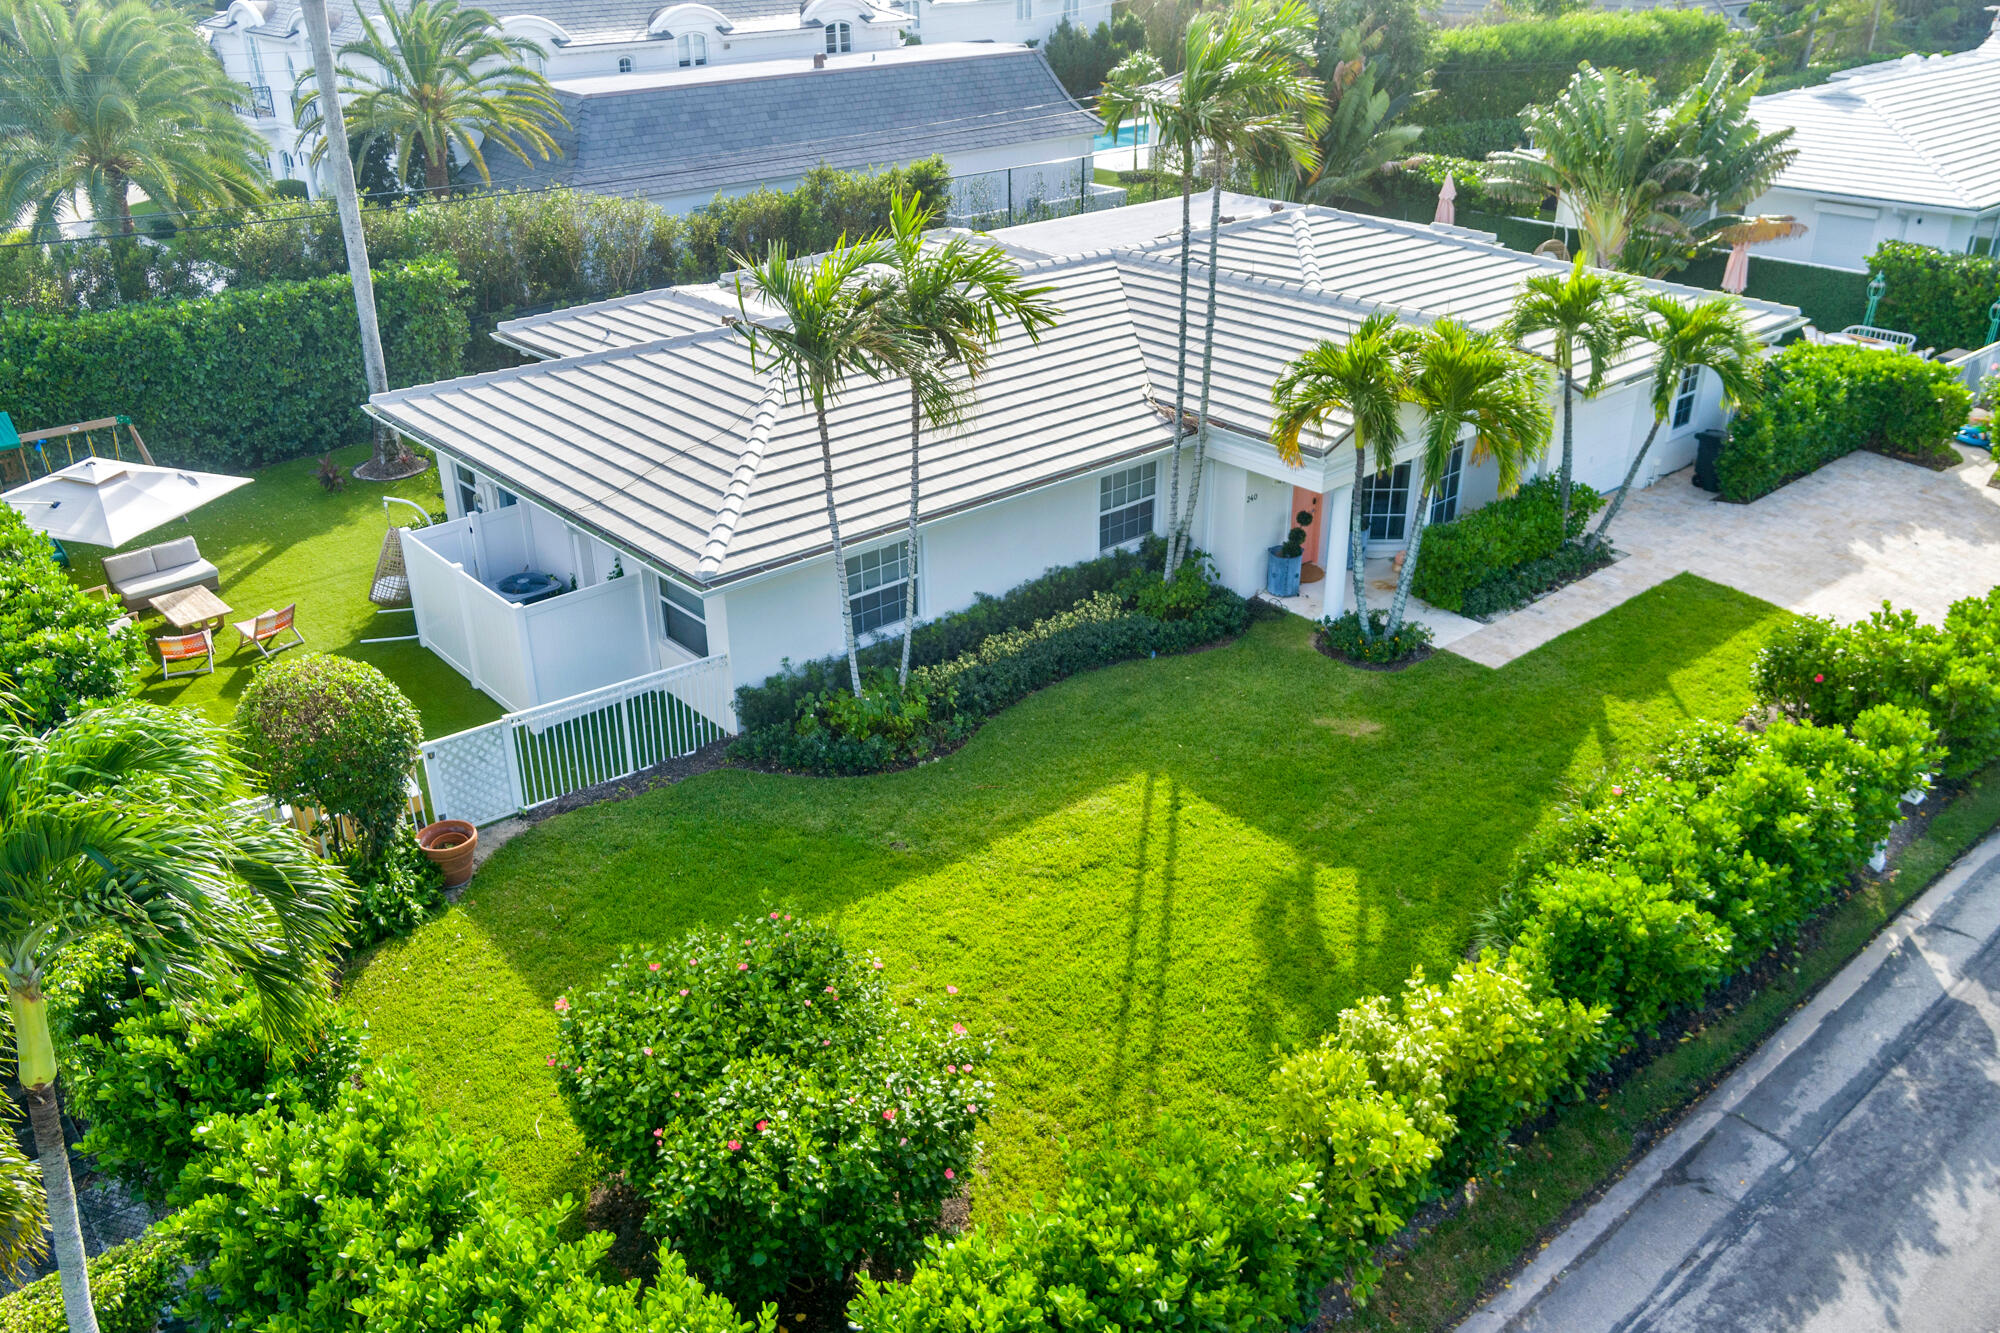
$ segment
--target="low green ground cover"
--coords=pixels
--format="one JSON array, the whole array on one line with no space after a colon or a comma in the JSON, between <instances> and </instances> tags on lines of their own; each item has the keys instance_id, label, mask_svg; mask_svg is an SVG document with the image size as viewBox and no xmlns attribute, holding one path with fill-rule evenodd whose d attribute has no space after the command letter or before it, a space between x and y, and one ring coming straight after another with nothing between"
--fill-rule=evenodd
<instances>
[{"instance_id":1,"label":"low green ground cover","mask_svg":"<svg viewBox=\"0 0 2000 1333\"><path fill-rule=\"evenodd\" d=\"M584 1192L594 1167L546 1067L556 1041L555 996L597 979L622 945L663 944L687 929L777 907L836 927L850 948L880 954L891 988L904 999L948 993L975 1031L1000 1038L978 1214L1022 1205L1055 1182L1064 1138L1087 1142L1160 1113L1222 1125L1261 1117L1273 1054L1314 1039L1355 998L1397 988L1415 964L1448 973L1505 876L1515 847L1565 788L1693 717L1733 717L1749 704L1748 663L1784 613L1732 591L1684 575L1497 672L1444 653L1401 673L1356 672L1315 652L1305 621L1267 621L1223 649L1093 671L1024 699L944 762L868 779L818 780L726 770L637 798L552 819L499 851L452 912L368 957L347 982L346 1003L372 1026L377 1051L408 1050L422 1094L478 1142L497 1135L494 1162L529 1200Z\"/></svg>"},{"instance_id":2,"label":"low green ground cover","mask_svg":"<svg viewBox=\"0 0 2000 1333\"><path fill-rule=\"evenodd\" d=\"M127 545L127 550L189 534L220 571L220 595L238 620L297 601L297 623L310 649L357 658L380 667L419 708L426 736L439 736L493 719L502 710L443 661L414 642L364 646L361 639L414 633L410 614L378 615L367 595L387 524L382 498L386 494L413 501L433 512L443 509L435 470L389 487L351 481L339 493L327 493L316 479L317 458L276 464L250 473L254 482ZM215 637L218 651L215 673L161 680L156 654L142 681L141 699L197 709L216 721L228 721L260 658L254 650L238 647L235 631L226 628ZM101 549L72 545L72 576L84 588L102 583ZM368 457L365 445L341 450L334 457L344 471ZM144 622L149 635L165 631L155 617ZM397 522L415 517L398 505Z\"/></svg>"}]
</instances>

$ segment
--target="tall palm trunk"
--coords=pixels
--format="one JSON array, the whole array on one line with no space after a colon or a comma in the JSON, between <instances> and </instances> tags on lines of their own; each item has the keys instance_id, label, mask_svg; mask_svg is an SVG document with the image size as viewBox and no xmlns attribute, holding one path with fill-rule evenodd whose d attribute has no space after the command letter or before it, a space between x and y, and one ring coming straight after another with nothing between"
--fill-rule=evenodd
<instances>
[{"instance_id":1,"label":"tall palm trunk","mask_svg":"<svg viewBox=\"0 0 2000 1333\"><path fill-rule=\"evenodd\" d=\"M24 1090L45 1186L53 1250L57 1260L67 1325L71 1333L99 1333L89 1285L84 1246L62 1123L51 1037L47 1022L46 1002L39 990L13 986L8 993L15 1029L19 1080Z\"/></svg>"},{"instance_id":2,"label":"tall palm trunk","mask_svg":"<svg viewBox=\"0 0 2000 1333\"><path fill-rule=\"evenodd\" d=\"M910 388L910 481L909 518L907 529L905 623L898 681L899 688L907 686L911 663L915 610L917 544L919 515L919 461L921 404L917 382L912 378Z\"/></svg>"},{"instance_id":3,"label":"tall palm trunk","mask_svg":"<svg viewBox=\"0 0 2000 1333\"><path fill-rule=\"evenodd\" d=\"M426 191L432 200L440 199L449 189L449 174L450 152L448 142L435 152L429 144L423 144Z\"/></svg>"},{"instance_id":4,"label":"tall palm trunk","mask_svg":"<svg viewBox=\"0 0 2000 1333\"><path fill-rule=\"evenodd\" d=\"M1217 310L1220 215L1222 186L1225 173L1225 154L1218 143L1214 155L1214 183L1212 194L1208 260L1207 293L1195 448L1186 510L1170 544L1167 573L1170 578L1189 546L1204 469L1208 439Z\"/></svg>"},{"instance_id":5,"label":"tall palm trunk","mask_svg":"<svg viewBox=\"0 0 2000 1333\"><path fill-rule=\"evenodd\" d=\"M1349 559L1354 597L1354 610L1358 617L1363 642L1372 641L1373 636L1368 617L1365 572L1363 487L1366 480L1368 459L1363 438L1358 429L1354 432L1355 466L1351 498L1350 517Z\"/></svg>"},{"instance_id":6,"label":"tall palm trunk","mask_svg":"<svg viewBox=\"0 0 2000 1333\"><path fill-rule=\"evenodd\" d=\"M1171 434L1173 442L1168 513L1168 546L1164 574L1171 579L1176 566L1175 535L1180 529L1179 505L1182 430L1185 417L1189 314L1188 309L1191 261L1191 208L1193 185L1193 148L1191 144L1184 150L1181 175L1182 225L1179 282L1179 312L1177 354L1177 375Z\"/></svg>"},{"instance_id":7,"label":"tall palm trunk","mask_svg":"<svg viewBox=\"0 0 2000 1333\"><path fill-rule=\"evenodd\" d=\"M112 170L105 173L110 187L109 193L114 205L115 228L118 235L129 237L136 234L130 204L130 183L120 171Z\"/></svg>"},{"instance_id":8,"label":"tall palm trunk","mask_svg":"<svg viewBox=\"0 0 2000 1333\"><path fill-rule=\"evenodd\" d=\"M1605 542L1605 534L1634 486L1642 463L1662 426L1664 418L1657 414L1640 449L1635 455L1629 467L1623 483L1591 537L1589 544L1595 546Z\"/></svg>"},{"instance_id":9,"label":"tall palm trunk","mask_svg":"<svg viewBox=\"0 0 2000 1333\"><path fill-rule=\"evenodd\" d=\"M1563 435L1559 482L1562 542L1567 542L1572 495L1573 469L1573 371L1566 363L1561 371L1563 391L1562 402Z\"/></svg>"},{"instance_id":10,"label":"tall palm trunk","mask_svg":"<svg viewBox=\"0 0 2000 1333\"><path fill-rule=\"evenodd\" d=\"M863 692L858 663L857 641L844 554L844 546L839 524L835 496L835 476L829 429L824 402L816 402L815 410L822 455L824 487L846 654L850 670L850 682L854 696L859 699Z\"/></svg>"},{"instance_id":11,"label":"tall palm trunk","mask_svg":"<svg viewBox=\"0 0 2000 1333\"><path fill-rule=\"evenodd\" d=\"M1421 544L1431 503L1431 488L1426 486L1419 493L1403 568L1401 572L1391 609L1386 632L1393 637L1402 627L1416 571Z\"/></svg>"},{"instance_id":12,"label":"tall palm trunk","mask_svg":"<svg viewBox=\"0 0 2000 1333\"><path fill-rule=\"evenodd\" d=\"M311 40L324 136L329 150L325 155L338 212L357 312L358 328L366 386L371 395L388 391L388 385L365 236L362 226L353 166L338 92L337 73L324 0L302 0L301 12ZM397 453L392 449L393 433L379 422L374 424L372 456L368 468L378 480L394 474Z\"/></svg>"}]
</instances>

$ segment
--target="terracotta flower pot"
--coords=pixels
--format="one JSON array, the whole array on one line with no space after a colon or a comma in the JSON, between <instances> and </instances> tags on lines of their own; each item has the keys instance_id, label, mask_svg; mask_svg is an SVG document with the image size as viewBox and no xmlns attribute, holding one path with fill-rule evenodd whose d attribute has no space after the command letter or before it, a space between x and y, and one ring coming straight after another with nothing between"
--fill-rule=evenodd
<instances>
[{"instance_id":1,"label":"terracotta flower pot","mask_svg":"<svg viewBox=\"0 0 2000 1333\"><path fill-rule=\"evenodd\" d=\"M478 833L475 826L464 820L441 820L425 826L418 833L419 845L429 859L440 869L448 889L461 887L472 878L474 858L478 843Z\"/></svg>"}]
</instances>

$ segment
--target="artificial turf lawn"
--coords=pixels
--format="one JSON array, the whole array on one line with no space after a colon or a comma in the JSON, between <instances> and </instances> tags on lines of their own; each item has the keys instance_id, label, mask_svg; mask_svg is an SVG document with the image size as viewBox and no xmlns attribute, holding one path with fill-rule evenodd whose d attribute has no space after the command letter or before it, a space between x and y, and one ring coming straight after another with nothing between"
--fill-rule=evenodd
<instances>
[{"instance_id":1,"label":"artificial turf lawn","mask_svg":"<svg viewBox=\"0 0 2000 1333\"><path fill-rule=\"evenodd\" d=\"M440 659L414 642L363 646L358 640L414 633L413 616L403 613L378 616L368 594L387 524L382 495L412 500L433 513L442 508L436 470L387 486L350 480L341 492L327 493L317 481L318 458L279 463L250 474L253 482L126 545L129 550L191 534L220 572L220 595L237 621L297 601L297 624L309 650L341 654L373 663L390 676L419 709L427 737L437 737L490 720L503 710ZM186 706L226 723L260 659L227 625L216 636L216 671L162 681L153 655L139 695L150 702ZM84 588L102 583L102 549L71 544L72 576ZM341 450L334 456L344 472L369 456L366 445ZM156 616L143 622L148 635L172 632ZM398 505L394 521L409 524L415 516Z\"/></svg>"},{"instance_id":2,"label":"artificial turf lawn","mask_svg":"<svg viewBox=\"0 0 2000 1333\"><path fill-rule=\"evenodd\" d=\"M349 979L344 1002L371 1024L375 1051L407 1050L425 1096L479 1142L497 1135L494 1161L530 1200L583 1192L593 1170L545 1066L555 1040L554 997L595 980L620 947L778 907L833 924L853 948L879 953L900 993L932 995L975 1029L1001 1038L979 1215L1021 1205L1059 1178L1060 1142L1166 1114L1223 1123L1259 1116L1273 1052L1315 1038L1356 997L1397 987L1416 964L1441 974L1458 958L1520 840L1567 785L1692 717L1733 717L1747 707L1749 660L1784 613L1739 593L1683 575L1497 672L1442 653L1400 674L1356 671L1314 652L1308 623L1285 616L1216 651L1125 664L1052 686L1004 713L957 754L910 771L864 779L807 779L729 770L548 820L500 849L449 913L367 958Z\"/></svg>"}]
</instances>

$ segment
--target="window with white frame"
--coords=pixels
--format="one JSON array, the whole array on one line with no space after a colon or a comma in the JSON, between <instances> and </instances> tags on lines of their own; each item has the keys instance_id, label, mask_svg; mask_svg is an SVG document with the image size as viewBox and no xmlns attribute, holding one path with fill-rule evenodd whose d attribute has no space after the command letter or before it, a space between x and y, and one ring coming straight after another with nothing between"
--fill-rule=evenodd
<instances>
[{"instance_id":1,"label":"window with white frame","mask_svg":"<svg viewBox=\"0 0 2000 1333\"><path fill-rule=\"evenodd\" d=\"M631 57L627 56L620 56L617 62L617 72L621 74L628 74L632 72L633 68L633 61Z\"/></svg>"},{"instance_id":2,"label":"window with white frame","mask_svg":"<svg viewBox=\"0 0 2000 1333\"><path fill-rule=\"evenodd\" d=\"M1015 10L1017 22L1027 22L1032 20L1033 14L1033 0L1016 0Z\"/></svg>"},{"instance_id":3,"label":"window with white frame","mask_svg":"<svg viewBox=\"0 0 2000 1333\"><path fill-rule=\"evenodd\" d=\"M1063 11L1064 20L1074 26L1079 23L1080 15L1080 0L1064 0Z\"/></svg>"},{"instance_id":4,"label":"window with white frame","mask_svg":"<svg viewBox=\"0 0 2000 1333\"><path fill-rule=\"evenodd\" d=\"M828 54L850 53L851 49L851 26L847 21L828 23L825 29L825 49Z\"/></svg>"},{"instance_id":5,"label":"window with white frame","mask_svg":"<svg viewBox=\"0 0 2000 1333\"><path fill-rule=\"evenodd\" d=\"M496 508L502 509L516 505L519 501L518 496L506 489L495 485Z\"/></svg>"},{"instance_id":6,"label":"window with white frame","mask_svg":"<svg viewBox=\"0 0 2000 1333\"><path fill-rule=\"evenodd\" d=\"M860 635L902 623L911 582L907 540L846 557L849 601L856 635Z\"/></svg>"},{"instance_id":7,"label":"window with white frame","mask_svg":"<svg viewBox=\"0 0 2000 1333\"><path fill-rule=\"evenodd\" d=\"M1448 522L1455 518L1458 513L1463 467L1464 443L1454 446L1445 474L1434 492L1431 506L1426 522L1432 524Z\"/></svg>"},{"instance_id":8,"label":"window with white frame","mask_svg":"<svg viewBox=\"0 0 2000 1333\"><path fill-rule=\"evenodd\" d=\"M705 602L699 595L664 577L659 580L661 612L665 638L698 657L708 657L708 641L705 620Z\"/></svg>"},{"instance_id":9,"label":"window with white frame","mask_svg":"<svg viewBox=\"0 0 2000 1333\"><path fill-rule=\"evenodd\" d=\"M1362 491L1362 517L1365 539L1373 542L1400 541L1406 534L1412 464L1404 461L1388 471L1379 472L1364 480Z\"/></svg>"},{"instance_id":10,"label":"window with white frame","mask_svg":"<svg viewBox=\"0 0 2000 1333\"><path fill-rule=\"evenodd\" d=\"M1100 550L1110 550L1145 536L1154 530L1158 467L1157 460L1148 462L1100 477L1100 509L1099 528Z\"/></svg>"},{"instance_id":11,"label":"window with white frame","mask_svg":"<svg viewBox=\"0 0 2000 1333\"><path fill-rule=\"evenodd\" d=\"M706 38L703 33L681 34L677 39L678 64L682 67L705 66L708 62L708 56Z\"/></svg>"},{"instance_id":12,"label":"window with white frame","mask_svg":"<svg viewBox=\"0 0 2000 1333\"><path fill-rule=\"evenodd\" d=\"M481 508L479 500L475 474L468 468L461 464L454 464L453 469L458 503L461 516L469 515L478 512Z\"/></svg>"},{"instance_id":13,"label":"window with white frame","mask_svg":"<svg viewBox=\"0 0 2000 1333\"><path fill-rule=\"evenodd\" d=\"M1685 428L1692 421L1696 405L1700 383L1700 367L1690 366L1683 370L1678 384L1672 412L1672 427L1676 430Z\"/></svg>"}]
</instances>

